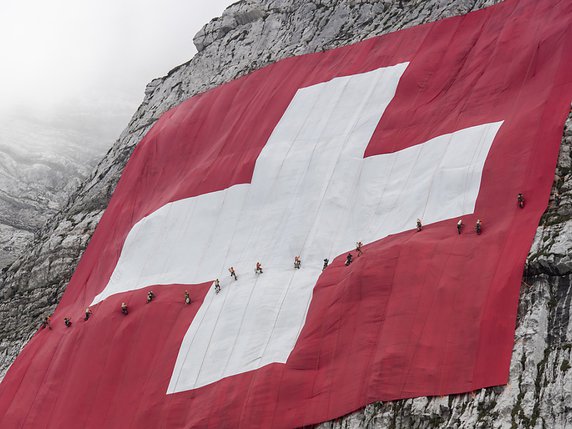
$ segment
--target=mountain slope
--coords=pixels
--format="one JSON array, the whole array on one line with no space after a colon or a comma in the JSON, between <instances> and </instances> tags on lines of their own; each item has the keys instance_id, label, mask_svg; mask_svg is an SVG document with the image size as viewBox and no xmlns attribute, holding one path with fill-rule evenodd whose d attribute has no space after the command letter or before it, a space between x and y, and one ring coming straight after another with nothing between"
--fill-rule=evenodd
<instances>
[{"instance_id":1,"label":"mountain slope","mask_svg":"<svg viewBox=\"0 0 572 429\"><path fill-rule=\"evenodd\" d=\"M97 129L89 118L89 113L78 111L72 113L56 110L47 114L39 112L30 116L20 115L16 112L1 115L0 124L0 269L12 263L37 231L65 204L70 193L89 175L109 146L114 133L113 129L121 119L122 115L117 112L108 112L107 122L108 130Z\"/></svg>"}]
</instances>

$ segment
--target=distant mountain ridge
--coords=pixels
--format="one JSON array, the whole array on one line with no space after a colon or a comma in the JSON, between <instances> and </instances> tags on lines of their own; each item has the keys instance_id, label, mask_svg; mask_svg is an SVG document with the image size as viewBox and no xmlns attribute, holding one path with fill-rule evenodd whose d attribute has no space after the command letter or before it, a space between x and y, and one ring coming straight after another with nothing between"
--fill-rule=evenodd
<instances>
[{"instance_id":1,"label":"distant mountain ridge","mask_svg":"<svg viewBox=\"0 0 572 429\"><path fill-rule=\"evenodd\" d=\"M98 129L80 111L73 114L61 112L63 118L56 121L46 118L13 114L9 116L4 116L0 122L0 269L12 263L37 231L65 204L69 195L90 173L114 140L113 130L118 124L108 123L109 130Z\"/></svg>"}]
</instances>

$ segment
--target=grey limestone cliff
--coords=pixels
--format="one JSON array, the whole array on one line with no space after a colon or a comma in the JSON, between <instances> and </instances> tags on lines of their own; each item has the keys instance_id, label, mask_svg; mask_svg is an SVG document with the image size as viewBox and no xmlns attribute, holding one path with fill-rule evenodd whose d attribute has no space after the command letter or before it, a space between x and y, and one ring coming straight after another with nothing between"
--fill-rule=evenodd
<instances>
[{"instance_id":1,"label":"grey limestone cliff","mask_svg":"<svg viewBox=\"0 0 572 429\"><path fill-rule=\"evenodd\" d=\"M191 96L283 58L343 45L399 29L478 9L498 2L492 0L244 0L229 7L222 16L208 23L195 37L194 42L199 52L193 59L171 71L167 76L152 81L145 90L145 99L118 140L90 175L69 198L66 205L44 226L22 255L1 273L0 308L0 368L2 375L37 327L41 317L55 308L104 210L132 150L162 113ZM543 218L528 260L522 288L510 379L508 386L481 390L470 394L372 404L360 411L320 426L324 428L379 428L566 427L567 422L572 422L572 372L571 363L572 333L569 321L572 265L570 240L572 231L572 181L571 176L572 118L568 118L554 184L560 196L559 204L552 202Z\"/></svg>"},{"instance_id":2,"label":"grey limestone cliff","mask_svg":"<svg viewBox=\"0 0 572 429\"><path fill-rule=\"evenodd\" d=\"M106 115L106 124L110 129L97 129L81 108L72 112L61 109L55 109L47 114L38 113L25 115L17 111L0 115L0 270L12 263L47 220L54 216L66 202L70 193L88 176L110 145L114 137L112 129L117 128L117 113L111 112ZM108 138L104 141L100 140L104 136Z\"/></svg>"}]
</instances>

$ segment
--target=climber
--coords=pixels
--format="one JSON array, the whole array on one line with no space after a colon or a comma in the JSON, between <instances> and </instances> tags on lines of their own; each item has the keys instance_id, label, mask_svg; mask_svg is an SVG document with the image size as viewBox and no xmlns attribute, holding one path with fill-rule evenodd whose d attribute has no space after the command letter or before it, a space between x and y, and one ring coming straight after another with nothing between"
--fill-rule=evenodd
<instances>
[{"instance_id":1,"label":"climber","mask_svg":"<svg viewBox=\"0 0 572 429\"><path fill-rule=\"evenodd\" d=\"M263 273L262 266L260 262L257 262L256 265L255 273L258 274Z\"/></svg>"},{"instance_id":2,"label":"climber","mask_svg":"<svg viewBox=\"0 0 572 429\"><path fill-rule=\"evenodd\" d=\"M480 219L479 219L476 221L475 230L478 235L480 235L482 231L482 224Z\"/></svg>"},{"instance_id":3,"label":"climber","mask_svg":"<svg viewBox=\"0 0 572 429\"><path fill-rule=\"evenodd\" d=\"M125 315L129 314L128 313L128 308L125 302L122 302L121 307L121 312Z\"/></svg>"},{"instance_id":4,"label":"climber","mask_svg":"<svg viewBox=\"0 0 572 429\"><path fill-rule=\"evenodd\" d=\"M323 262L323 267L322 271L323 271L327 268L329 263L329 259L327 258L326 258L323 260L324 264Z\"/></svg>"},{"instance_id":5,"label":"climber","mask_svg":"<svg viewBox=\"0 0 572 429\"><path fill-rule=\"evenodd\" d=\"M296 269L300 269L301 265L301 260L300 256L295 256L294 261L294 268Z\"/></svg>"},{"instance_id":6,"label":"climber","mask_svg":"<svg viewBox=\"0 0 572 429\"><path fill-rule=\"evenodd\" d=\"M363 254L362 248L363 244L361 241L357 241L359 242L356 242L356 247L355 251L357 252L358 257Z\"/></svg>"},{"instance_id":7,"label":"climber","mask_svg":"<svg viewBox=\"0 0 572 429\"><path fill-rule=\"evenodd\" d=\"M147 295L147 303L149 303L155 298L155 294L151 291L149 291Z\"/></svg>"},{"instance_id":8,"label":"climber","mask_svg":"<svg viewBox=\"0 0 572 429\"><path fill-rule=\"evenodd\" d=\"M555 206L559 206L561 199L561 197L558 191L557 190L554 194L554 200Z\"/></svg>"},{"instance_id":9,"label":"climber","mask_svg":"<svg viewBox=\"0 0 572 429\"><path fill-rule=\"evenodd\" d=\"M348 266L353 262L353 255L350 253L349 252L346 258L345 265Z\"/></svg>"},{"instance_id":10,"label":"climber","mask_svg":"<svg viewBox=\"0 0 572 429\"><path fill-rule=\"evenodd\" d=\"M71 319L66 317L65 319L64 317L64 322L65 326L69 328L71 325L72 324Z\"/></svg>"},{"instance_id":11,"label":"climber","mask_svg":"<svg viewBox=\"0 0 572 429\"><path fill-rule=\"evenodd\" d=\"M523 194L521 193L520 192L517 196L517 201L518 205L521 209L524 208L525 204L525 200Z\"/></svg>"},{"instance_id":12,"label":"climber","mask_svg":"<svg viewBox=\"0 0 572 429\"><path fill-rule=\"evenodd\" d=\"M187 290L185 290L185 302L187 305L191 303L190 295L189 294Z\"/></svg>"},{"instance_id":13,"label":"climber","mask_svg":"<svg viewBox=\"0 0 572 429\"><path fill-rule=\"evenodd\" d=\"M422 223L420 219L418 218L416 222L416 224L417 232L421 231L423 226L422 227Z\"/></svg>"},{"instance_id":14,"label":"climber","mask_svg":"<svg viewBox=\"0 0 572 429\"><path fill-rule=\"evenodd\" d=\"M231 266L229 269L230 274L235 280L235 281L237 280L237 276L235 271L233 267Z\"/></svg>"},{"instance_id":15,"label":"climber","mask_svg":"<svg viewBox=\"0 0 572 429\"><path fill-rule=\"evenodd\" d=\"M91 315L92 313L89 307L87 307L85 311L85 316L84 321L87 321Z\"/></svg>"},{"instance_id":16,"label":"climber","mask_svg":"<svg viewBox=\"0 0 572 429\"><path fill-rule=\"evenodd\" d=\"M221 289L219 279L216 279L214 283L215 289L215 293L219 293Z\"/></svg>"},{"instance_id":17,"label":"climber","mask_svg":"<svg viewBox=\"0 0 572 429\"><path fill-rule=\"evenodd\" d=\"M457 230L459 235L460 235L463 227L463 224L462 219L459 219L458 223L457 221Z\"/></svg>"},{"instance_id":18,"label":"climber","mask_svg":"<svg viewBox=\"0 0 572 429\"><path fill-rule=\"evenodd\" d=\"M43 329L47 327L51 330L51 323L50 325L51 318L50 316L46 316L42 322L41 327Z\"/></svg>"}]
</instances>

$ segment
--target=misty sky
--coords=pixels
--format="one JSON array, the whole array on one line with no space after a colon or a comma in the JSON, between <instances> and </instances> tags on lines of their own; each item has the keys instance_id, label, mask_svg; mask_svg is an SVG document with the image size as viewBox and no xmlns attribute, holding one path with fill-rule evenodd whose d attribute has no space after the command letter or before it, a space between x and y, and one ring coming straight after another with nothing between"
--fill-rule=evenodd
<instances>
[{"instance_id":1,"label":"misty sky","mask_svg":"<svg viewBox=\"0 0 572 429\"><path fill-rule=\"evenodd\" d=\"M9 130L31 120L62 128L79 126L74 118L82 117L84 131L102 134L91 137L104 139L117 136L142 100L145 86L153 78L165 75L170 69L190 59L196 52L192 40L197 31L212 18L219 16L233 0L164 0L160 2L148 0L36 0L21 1L0 0L2 5L0 13L0 130ZM110 146L113 141L101 143ZM5 132L0 137L11 134Z\"/></svg>"}]
</instances>

